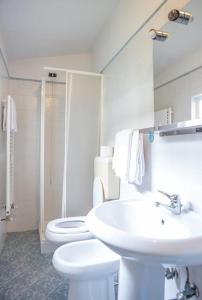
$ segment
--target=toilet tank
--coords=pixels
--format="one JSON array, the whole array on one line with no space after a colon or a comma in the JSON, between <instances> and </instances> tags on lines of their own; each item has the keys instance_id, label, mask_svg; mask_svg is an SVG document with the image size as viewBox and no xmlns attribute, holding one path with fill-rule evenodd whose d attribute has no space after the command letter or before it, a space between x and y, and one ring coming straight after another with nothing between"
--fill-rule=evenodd
<instances>
[{"instance_id":1,"label":"toilet tank","mask_svg":"<svg viewBox=\"0 0 202 300\"><path fill-rule=\"evenodd\" d=\"M102 183L103 187L104 196L104 200L111 200L118 199L119 197L119 179L115 174L112 168L112 156L103 155L103 156L96 157L94 161L94 175L95 177L99 177ZM101 150L101 154L103 154L102 148ZM106 154L106 151L103 152Z\"/></svg>"}]
</instances>

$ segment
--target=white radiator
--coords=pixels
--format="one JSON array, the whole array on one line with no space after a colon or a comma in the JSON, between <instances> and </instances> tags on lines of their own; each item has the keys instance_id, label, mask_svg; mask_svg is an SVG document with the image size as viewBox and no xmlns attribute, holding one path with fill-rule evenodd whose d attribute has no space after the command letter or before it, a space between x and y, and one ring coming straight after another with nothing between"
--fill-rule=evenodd
<instances>
[{"instance_id":1,"label":"white radiator","mask_svg":"<svg viewBox=\"0 0 202 300\"><path fill-rule=\"evenodd\" d=\"M170 107L168 108L166 108L161 110L155 111L154 118L155 116L155 127L161 126L164 125L172 124L173 114L172 108Z\"/></svg>"},{"instance_id":2,"label":"white radiator","mask_svg":"<svg viewBox=\"0 0 202 300\"><path fill-rule=\"evenodd\" d=\"M8 218L11 214L11 208L13 208L14 204L14 137L15 133L11 128L11 113L12 115L11 106L11 101L14 101L13 100L9 95L7 99L4 103L6 111L6 120L4 120L4 123L3 128L6 132L6 215ZM5 125L6 122L6 127Z\"/></svg>"}]
</instances>

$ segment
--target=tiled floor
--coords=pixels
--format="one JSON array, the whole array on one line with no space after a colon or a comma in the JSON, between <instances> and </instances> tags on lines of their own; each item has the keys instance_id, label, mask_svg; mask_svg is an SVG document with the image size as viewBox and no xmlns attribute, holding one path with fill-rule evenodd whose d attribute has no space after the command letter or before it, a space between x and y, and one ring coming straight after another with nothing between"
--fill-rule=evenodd
<instances>
[{"instance_id":1,"label":"tiled floor","mask_svg":"<svg viewBox=\"0 0 202 300\"><path fill-rule=\"evenodd\" d=\"M40 250L39 236L36 231L28 231L30 232L18 233L8 233L5 246L0 256L0 300L63 300L67 300L68 294L68 288L67 284L55 271L52 265L52 255L41 255Z\"/></svg>"}]
</instances>

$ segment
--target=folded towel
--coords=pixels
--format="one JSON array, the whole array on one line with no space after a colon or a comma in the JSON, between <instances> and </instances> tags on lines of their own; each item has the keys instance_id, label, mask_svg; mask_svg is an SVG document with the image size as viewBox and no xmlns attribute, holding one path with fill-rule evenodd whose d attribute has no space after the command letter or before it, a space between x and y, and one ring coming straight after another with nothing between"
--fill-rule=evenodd
<instances>
[{"instance_id":1,"label":"folded towel","mask_svg":"<svg viewBox=\"0 0 202 300\"><path fill-rule=\"evenodd\" d=\"M136 131L133 131L131 146L130 161L129 165L128 178L128 182L131 183L138 185L140 185L142 184L142 180L145 173L145 166L144 155L143 138L143 134L140 134L138 130L134 130Z\"/></svg>"},{"instance_id":2,"label":"folded towel","mask_svg":"<svg viewBox=\"0 0 202 300\"><path fill-rule=\"evenodd\" d=\"M132 129L128 129L117 133L115 138L114 157L113 155L112 167L118 177L119 177L124 181L128 181L128 170L130 159L130 153L132 138L133 131Z\"/></svg>"},{"instance_id":3,"label":"folded towel","mask_svg":"<svg viewBox=\"0 0 202 300\"><path fill-rule=\"evenodd\" d=\"M141 185L142 183L142 179L145 173L144 149L143 148L143 135L139 134L139 130L127 129L129 130L124 130L116 134L115 140L114 155L113 160L112 167L118 177L122 180L132 184Z\"/></svg>"}]
</instances>

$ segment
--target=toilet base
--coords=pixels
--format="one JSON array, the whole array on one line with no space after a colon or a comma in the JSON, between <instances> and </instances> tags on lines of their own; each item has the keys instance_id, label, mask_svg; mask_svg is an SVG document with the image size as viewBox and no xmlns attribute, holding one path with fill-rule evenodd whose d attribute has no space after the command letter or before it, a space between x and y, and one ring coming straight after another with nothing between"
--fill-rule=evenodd
<instances>
[{"instance_id":1,"label":"toilet base","mask_svg":"<svg viewBox=\"0 0 202 300\"><path fill-rule=\"evenodd\" d=\"M100 278L88 280L70 280L69 283L69 289L68 300L115 300L114 276L114 275L115 274L110 274L104 278Z\"/></svg>"}]
</instances>

